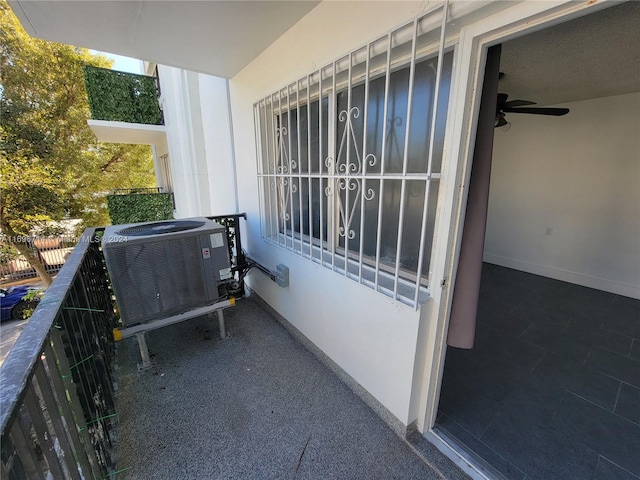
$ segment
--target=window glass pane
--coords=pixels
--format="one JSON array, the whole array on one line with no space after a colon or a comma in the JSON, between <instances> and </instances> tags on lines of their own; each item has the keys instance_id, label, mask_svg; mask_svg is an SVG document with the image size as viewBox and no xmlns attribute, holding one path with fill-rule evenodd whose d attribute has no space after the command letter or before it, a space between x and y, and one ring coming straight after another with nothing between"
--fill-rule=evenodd
<instances>
[{"instance_id":1,"label":"window glass pane","mask_svg":"<svg viewBox=\"0 0 640 480\"><path fill-rule=\"evenodd\" d=\"M402 238L400 257L400 267L415 273L417 270L420 245L420 240L422 225L422 218L426 185L425 180L418 180L416 181L406 181L405 190L404 210Z\"/></svg>"},{"instance_id":2,"label":"window glass pane","mask_svg":"<svg viewBox=\"0 0 640 480\"><path fill-rule=\"evenodd\" d=\"M320 133L319 129L320 115L319 102L315 101L311 103L311 144L310 148L311 158L311 172L314 173L326 172L327 170L324 161L327 155L328 149L328 133L329 111L328 107L329 103L328 97L322 97L322 149L320 147ZM322 159L321 156L321 149L322 151Z\"/></svg>"},{"instance_id":3,"label":"window glass pane","mask_svg":"<svg viewBox=\"0 0 640 480\"><path fill-rule=\"evenodd\" d=\"M390 174L402 174L410 71L409 66L392 74L390 79L386 127L383 123L385 82L383 77L372 80L369 87L369 101L367 107L367 153L372 153L380 159L383 133L386 133L385 152L385 171ZM431 120L434 100L437 58L416 64L409 135L407 169L409 173L427 173ZM364 201L362 179L349 179L349 195L347 195L347 180L341 180L339 192L340 221L341 233L354 236L348 242L350 251L360 253L361 201L365 202L363 253L375 257L378 214L378 202ZM336 127L336 150L339 173L345 173L347 150L352 174L362 173L361 152L364 130L364 116L365 88L363 84L351 88L351 117L346 119L349 99L346 91L339 92L337 99L338 120ZM425 196L425 180L417 181L406 180L405 201L400 267L413 273L417 271ZM386 180L382 204L381 261L395 267L400 208L401 180ZM453 54L447 54L443 60L443 71L434 148L434 170L438 171L440 167ZM430 193L423 262L423 271L428 271L428 267L437 197L437 183ZM380 164L379 160L374 166L367 165L367 173L380 173ZM345 248L346 240L342 235L339 239L339 246ZM375 184L374 195L379 195L379 184ZM348 121L353 131L345 133Z\"/></svg>"},{"instance_id":4,"label":"window glass pane","mask_svg":"<svg viewBox=\"0 0 640 480\"><path fill-rule=\"evenodd\" d=\"M282 133L284 154L287 160L294 159L292 173L309 173L309 157L311 162L311 173L319 173L321 163L323 167L322 172L328 171L324 165L324 159L320 159L320 147L319 114L318 101L311 102L310 124L307 105L301 105L283 113L277 117L277 126L285 129ZM323 125L322 138L322 156L326 158L328 150L328 130L329 118L328 99L325 95L322 100L322 121ZM269 134L268 124L265 129L265 134ZM289 165L288 161L282 165ZM300 147L298 152L298 140ZM308 131L310 125L311 132ZM290 173L287 169L285 173ZM309 136L311 141L309 145ZM295 100L295 96L291 97Z\"/></svg>"},{"instance_id":5,"label":"window glass pane","mask_svg":"<svg viewBox=\"0 0 640 480\"><path fill-rule=\"evenodd\" d=\"M426 180L406 180L403 229L400 264L400 269L416 274L418 263ZM381 235L381 262L395 268L398 233L398 221L400 210L401 180L385 180L382 216L383 220ZM365 213L363 229L364 230L363 255L370 257L371 261L375 261L378 214L378 199L381 183L377 180L367 180L365 184L366 191L375 198L371 200L364 200L364 209ZM431 181L425 238L422 275L427 275L431 251L431 240L434 228L439 182ZM350 225L354 238L349 240L349 251L358 254L360 250L361 212L359 202ZM339 246L344 249L345 239L341 236L339 240ZM345 202L345 191L341 189L341 201ZM363 201L361 195L357 202Z\"/></svg>"},{"instance_id":6,"label":"window glass pane","mask_svg":"<svg viewBox=\"0 0 640 480\"><path fill-rule=\"evenodd\" d=\"M435 86L437 65L437 57L429 60L416 64L415 80L412 104L409 151L408 173L427 173L429 144L431 133L431 124L434 105ZM453 60L453 51L444 55L442 68L434 142L432 172L440 172L443 152L444 139Z\"/></svg>"},{"instance_id":7,"label":"window glass pane","mask_svg":"<svg viewBox=\"0 0 640 480\"><path fill-rule=\"evenodd\" d=\"M286 142L285 147L288 153L289 165L290 170L284 173L292 173L294 174L299 172L300 163L300 152L298 148L298 113L296 108L292 108L283 115L285 119L287 130L285 138ZM293 96L291 101L295 100L295 96Z\"/></svg>"},{"instance_id":8,"label":"window glass pane","mask_svg":"<svg viewBox=\"0 0 640 480\"><path fill-rule=\"evenodd\" d=\"M339 245L342 249L348 244L350 250L359 252L360 213L361 191L362 180L355 178L348 179L344 178L336 181L337 190L339 195L339 202L338 206L339 212L339 222L338 226L339 240Z\"/></svg>"},{"instance_id":9,"label":"window glass pane","mask_svg":"<svg viewBox=\"0 0 640 480\"><path fill-rule=\"evenodd\" d=\"M368 93L364 81L364 66L362 62L355 65L351 73L358 72L358 77L350 92L350 99L346 88L338 92L336 104L336 155L342 168L338 173L345 172L346 164L349 163L349 173L380 173L381 169L383 144L384 143L385 173L402 173L409 79L409 68L405 67L390 75L388 101L385 121L385 101L386 77L380 74L386 63L386 54L380 54L370 60L370 75ZM391 55L395 58L401 50L397 47ZM350 121L351 131L346 136L347 121ZM365 48L359 53L366 58ZM384 64L380 65L380 60L384 60Z\"/></svg>"},{"instance_id":10,"label":"window glass pane","mask_svg":"<svg viewBox=\"0 0 640 480\"><path fill-rule=\"evenodd\" d=\"M326 242L327 236L327 196L320 190L320 179L314 178L306 178L302 177L293 179L294 188L291 193L293 214L291 221L287 223L288 233L291 233L291 227L294 234L298 239L300 234L306 237L312 236L314 238L319 239L321 230L321 216L322 218L322 240ZM312 232L310 230L310 220L311 224Z\"/></svg>"},{"instance_id":11,"label":"window glass pane","mask_svg":"<svg viewBox=\"0 0 640 480\"><path fill-rule=\"evenodd\" d=\"M365 200L364 205L363 245L363 253L364 255L375 259L376 253L376 243L379 215L380 180L366 180L365 187L365 191L371 200Z\"/></svg>"},{"instance_id":12,"label":"window glass pane","mask_svg":"<svg viewBox=\"0 0 640 480\"><path fill-rule=\"evenodd\" d=\"M309 128L307 110L308 110L307 105L301 105L295 112L298 130L296 134L296 142L299 146L299 151L295 153L299 159L298 166L298 171L304 174L309 172L309 152L308 147L309 143L308 140Z\"/></svg>"},{"instance_id":13,"label":"window glass pane","mask_svg":"<svg viewBox=\"0 0 640 480\"><path fill-rule=\"evenodd\" d=\"M434 233L439 185L439 180L434 180L430 182L430 188L429 192L427 217L426 232L425 239L426 239L423 250L424 252L422 274L423 278L428 278L430 262L430 258L433 244L433 237Z\"/></svg>"},{"instance_id":14,"label":"window glass pane","mask_svg":"<svg viewBox=\"0 0 640 480\"><path fill-rule=\"evenodd\" d=\"M276 168L274 173L279 174L288 174L289 172L290 161L289 150L289 117L287 113L277 116L276 133Z\"/></svg>"},{"instance_id":15,"label":"window glass pane","mask_svg":"<svg viewBox=\"0 0 640 480\"><path fill-rule=\"evenodd\" d=\"M336 169L336 173L341 174L359 174L363 172L363 144L364 122L364 84L351 89L351 99L348 98L348 90L340 91L337 96L336 146L335 151ZM351 102L351 108L349 109L349 99Z\"/></svg>"},{"instance_id":16,"label":"window glass pane","mask_svg":"<svg viewBox=\"0 0 640 480\"><path fill-rule=\"evenodd\" d=\"M296 176L319 172L320 160L319 101L311 103L311 131L309 132L309 118L306 105L292 108L278 116L276 122L277 168L273 171L281 177L274 180L276 194L274 209L278 209L279 231L310 236L309 219L309 207L311 204L311 221L313 225L313 238L319 238L322 229L324 241L327 237L327 198L320 186L320 178L311 178L311 191L309 187L309 178ZM323 97L322 102L322 121L324 128L322 134L323 153L328 150L328 97ZM311 173L309 169L309 152L311 160ZM300 151L298 152L298 139L300 142ZM309 135L311 139L311 147L309 148ZM321 229L321 217L323 217Z\"/></svg>"},{"instance_id":17,"label":"window glass pane","mask_svg":"<svg viewBox=\"0 0 640 480\"><path fill-rule=\"evenodd\" d=\"M300 178L293 177L291 180L292 189L291 187L292 217L289 227L293 229L293 233L296 238L300 238L301 228L305 224L305 219L301 217L304 212L304 206L301 210L301 199L302 183ZM306 221L308 227L308 220L307 222Z\"/></svg>"},{"instance_id":18,"label":"window glass pane","mask_svg":"<svg viewBox=\"0 0 640 480\"><path fill-rule=\"evenodd\" d=\"M404 148L406 127L409 81L409 68L405 68L392 74L389 89L389 94L387 107L386 134L386 143L384 155L385 168L385 172L392 173L403 173L403 168ZM379 108L384 108L384 105L380 105Z\"/></svg>"},{"instance_id":19,"label":"window glass pane","mask_svg":"<svg viewBox=\"0 0 640 480\"><path fill-rule=\"evenodd\" d=\"M309 182L309 178L299 178L299 191L300 203L294 206L299 212L299 218L298 223L295 228L295 230L305 236L310 236L309 221L309 201L310 197Z\"/></svg>"},{"instance_id":20,"label":"window glass pane","mask_svg":"<svg viewBox=\"0 0 640 480\"><path fill-rule=\"evenodd\" d=\"M291 216L292 218L291 200L290 177L281 177L276 179L277 191L277 205L279 216L279 232L284 233L291 230Z\"/></svg>"},{"instance_id":21,"label":"window glass pane","mask_svg":"<svg viewBox=\"0 0 640 480\"><path fill-rule=\"evenodd\" d=\"M327 241L327 236L328 224L327 220L328 214L328 197L324 194L324 189L326 186L326 180L315 178L311 179L311 190L310 194L311 204L313 238L320 238L324 241Z\"/></svg>"},{"instance_id":22,"label":"window glass pane","mask_svg":"<svg viewBox=\"0 0 640 480\"><path fill-rule=\"evenodd\" d=\"M384 180L384 191L381 216L382 228L380 251L380 261L395 266L397 240L398 236L398 221L400 209L401 187L401 180Z\"/></svg>"},{"instance_id":23,"label":"window glass pane","mask_svg":"<svg viewBox=\"0 0 640 480\"><path fill-rule=\"evenodd\" d=\"M359 255L361 238L363 239L362 244L363 255L375 261L377 229L380 181L376 179L364 179L352 179L351 182L354 190L350 192L350 198L351 210L348 211L352 215L350 231L353 238L349 238L349 251ZM344 238L340 237L339 247L344 248L345 244ZM346 192L341 190L341 201L346 201ZM364 224L362 224L362 210L364 207ZM355 207L352 205L355 201ZM362 238L361 231L363 232Z\"/></svg>"},{"instance_id":24,"label":"window glass pane","mask_svg":"<svg viewBox=\"0 0 640 480\"><path fill-rule=\"evenodd\" d=\"M406 67L391 74L390 80L386 122L384 118L385 78L381 77L370 81L367 117L367 137L366 154L373 153L377 160L374 166L367 165L366 172L373 173L380 173L383 134L386 136L384 158L386 173L403 173L403 166L410 73L410 68ZM427 173L431 120L434 103L437 58L415 64L415 68L410 131L409 136L407 172L412 173ZM453 53L447 53L444 58L434 147L433 172L439 172L441 163L453 57ZM346 138L350 144L349 155L350 163L354 163L358 158L362 159L362 146L364 130L364 118L365 86L361 84L352 88L351 98L352 112L351 120L357 145L350 136ZM340 91L337 96L337 104L338 114L346 114L348 103L347 91ZM339 118L337 125L337 137L336 154L339 153L340 143L344 135L346 122ZM346 163L346 145L342 152L341 165ZM356 157L356 149L361 156Z\"/></svg>"},{"instance_id":25,"label":"window glass pane","mask_svg":"<svg viewBox=\"0 0 640 480\"><path fill-rule=\"evenodd\" d=\"M381 156L383 141L384 127L384 109L385 79L382 77L369 82L369 86L367 112L367 153L373 154L376 160L374 165L367 165L367 173L379 174L381 170ZM357 92L356 98L363 98L364 94L364 86L360 86L356 88ZM364 103L364 99L360 102Z\"/></svg>"}]
</instances>

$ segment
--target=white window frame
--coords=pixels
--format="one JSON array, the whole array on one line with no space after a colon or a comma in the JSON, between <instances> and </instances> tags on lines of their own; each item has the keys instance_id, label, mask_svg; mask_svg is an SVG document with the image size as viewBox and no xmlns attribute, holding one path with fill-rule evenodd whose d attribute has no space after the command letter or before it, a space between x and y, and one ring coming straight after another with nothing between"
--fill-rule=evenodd
<instances>
[{"instance_id":1,"label":"white window frame","mask_svg":"<svg viewBox=\"0 0 640 480\"><path fill-rule=\"evenodd\" d=\"M435 6L430 12L267 96L254 105L258 159L258 175L261 216L261 236L267 241L298 254L415 308L429 298L429 274L420 276L425 264L431 265L431 258L424 258L425 242L429 242L431 256L433 252L434 231L427 239L428 212L435 213L435 205L429 203L431 186L440 180L440 173L432 170L437 115L442 113L438 107L443 65L446 18L446 5ZM378 158L366 150L368 92L371 80L382 76L385 80L383 118L387 118L391 74L408 66L409 74L402 172L385 172L385 157L388 121L383 121L382 148ZM407 167L412 103L416 64L431 58L437 58L437 65L429 130L430 134L426 172L417 174L409 172ZM406 189L409 181L424 182L423 209L417 267L413 273L401 265L402 238L404 225ZM381 259L381 242L383 218L384 183L389 180L400 181L401 189L395 257L392 265ZM363 255L365 201L372 201L377 193L366 184L368 180L378 181L376 251L375 258ZM311 170L311 105L318 104L318 172ZM300 152L301 139L300 110L306 106L307 120L307 171L303 173L298 163L304 152ZM318 179L317 191L320 197L319 233L316 238L312 219L313 179ZM349 248L349 241L355 238L355 231L350 228L359 202L360 211L359 251ZM365 86L364 112L353 106L351 100L353 87L361 84ZM363 114L363 137L359 143L353 135L351 120ZM347 109L336 112L337 92L347 91ZM292 152L291 118L294 111L296 120L297 151ZM303 202L309 207L307 232L303 232ZM328 98L327 128L324 132L323 98ZM380 172L371 174L366 172L367 164L373 165L380 161ZM294 229L294 200L297 196L299 229ZM298 191L304 179L308 187L306 201ZM335 139L339 121L345 125L341 139ZM351 141L357 145L355 160L351 158ZM345 140L347 145L345 156L341 157ZM336 160L329 156L328 152L336 152ZM344 191L345 208L339 194ZM325 153L323 132L327 135ZM325 213L322 195L327 199ZM286 127L281 119L286 114ZM326 226L326 240L322 238Z\"/></svg>"}]
</instances>

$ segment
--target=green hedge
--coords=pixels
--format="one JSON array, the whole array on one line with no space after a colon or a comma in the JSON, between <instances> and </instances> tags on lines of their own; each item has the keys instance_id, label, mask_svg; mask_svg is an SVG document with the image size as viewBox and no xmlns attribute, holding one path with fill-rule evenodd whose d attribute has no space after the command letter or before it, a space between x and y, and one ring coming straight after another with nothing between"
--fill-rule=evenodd
<instances>
[{"instance_id":1,"label":"green hedge","mask_svg":"<svg viewBox=\"0 0 640 480\"><path fill-rule=\"evenodd\" d=\"M158 101L159 93L155 77L128 73L90 66L84 66L84 72L85 84L93 120L118 121L133 123L163 125L163 116Z\"/></svg>"},{"instance_id":2,"label":"green hedge","mask_svg":"<svg viewBox=\"0 0 640 480\"><path fill-rule=\"evenodd\" d=\"M143 222L148 222L173 219L173 193L134 193L125 195L108 195L107 199L109 214L113 225Z\"/></svg>"}]
</instances>

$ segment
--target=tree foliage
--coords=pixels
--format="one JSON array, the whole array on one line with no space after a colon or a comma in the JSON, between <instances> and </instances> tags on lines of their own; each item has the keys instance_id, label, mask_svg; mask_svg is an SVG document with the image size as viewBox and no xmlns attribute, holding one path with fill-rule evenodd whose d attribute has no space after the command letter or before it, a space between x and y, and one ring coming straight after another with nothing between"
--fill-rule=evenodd
<instances>
[{"instance_id":1,"label":"tree foliage","mask_svg":"<svg viewBox=\"0 0 640 480\"><path fill-rule=\"evenodd\" d=\"M94 55L89 50L32 38L25 32L5 0L0 0L0 176L0 228L10 241L12 236L32 234L35 226L47 220L56 220L66 217L83 219L83 226L107 225L109 221L106 205L106 194L116 188L151 187L155 185L151 152L149 146L100 143L86 123L90 116L83 74L84 65L110 68L111 60L102 55Z\"/></svg>"}]
</instances>

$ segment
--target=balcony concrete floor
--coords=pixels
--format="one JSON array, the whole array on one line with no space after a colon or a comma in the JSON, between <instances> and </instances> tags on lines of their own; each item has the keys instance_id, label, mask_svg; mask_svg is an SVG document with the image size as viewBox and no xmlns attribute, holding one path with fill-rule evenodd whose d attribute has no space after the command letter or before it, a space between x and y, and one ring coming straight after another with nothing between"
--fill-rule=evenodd
<instances>
[{"instance_id":1,"label":"balcony concrete floor","mask_svg":"<svg viewBox=\"0 0 640 480\"><path fill-rule=\"evenodd\" d=\"M172 479L403 479L468 478L434 448L418 449L400 437L328 368L290 334L265 308L261 300L250 296L224 312L230 338L220 341L216 320L200 318L148 332L148 345L157 365L146 372L138 372L139 352L134 338L119 343L118 405L118 479Z\"/></svg>"}]
</instances>

